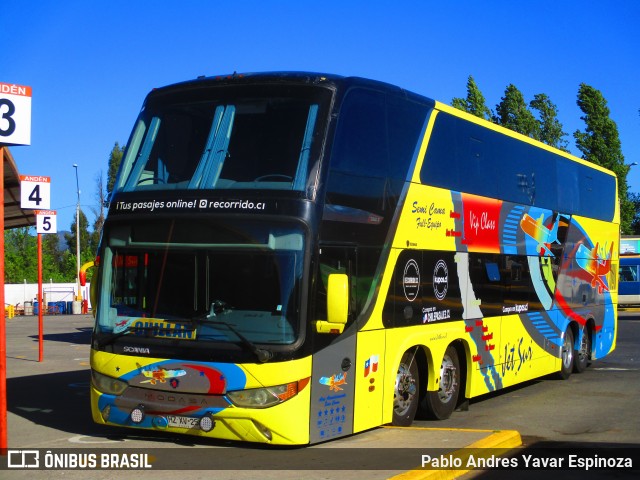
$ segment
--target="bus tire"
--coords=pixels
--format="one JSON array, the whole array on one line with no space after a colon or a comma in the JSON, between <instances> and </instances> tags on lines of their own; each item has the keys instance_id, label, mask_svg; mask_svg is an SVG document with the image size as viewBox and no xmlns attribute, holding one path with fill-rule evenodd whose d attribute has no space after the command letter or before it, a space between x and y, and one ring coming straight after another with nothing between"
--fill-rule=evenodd
<instances>
[{"instance_id":1,"label":"bus tire","mask_svg":"<svg viewBox=\"0 0 640 480\"><path fill-rule=\"evenodd\" d=\"M424 411L427 417L436 420L443 420L449 418L455 409L457 405L460 389L461 374L458 353L456 349L450 345L445 352L440 367L439 387L437 391L427 391L424 400Z\"/></svg>"},{"instance_id":2,"label":"bus tire","mask_svg":"<svg viewBox=\"0 0 640 480\"><path fill-rule=\"evenodd\" d=\"M571 327L568 327L565 333L560 355L561 363L561 368L557 375L559 379L565 380L569 378L574 368L574 336Z\"/></svg>"},{"instance_id":3,"label":"bus tire","mask_svg":"<svg viewBox=\"0 0 640 480\"><path fill-rule=\"evenodd\" d=\"M394 390L393 413L392 425L397 426L409 426L413 422L418 407L420 390L419 385L419 375L416 356L409 352L405 352L398 367L395 382Z\"/></svg>"},{"instance_id":4,"label":"bus tire","mask_svg":"<svg viewBox=\"0 0 640 480\"><path fill-rule=\"evenodd\" d=\"M579 349L574 350L574 366L573 371L576 373L581 373L585 371L588 366L590 362L591 350L591 341L590 332L588 326L585 324L582 330L582 340Z\"/></svg>"}]
</instances>

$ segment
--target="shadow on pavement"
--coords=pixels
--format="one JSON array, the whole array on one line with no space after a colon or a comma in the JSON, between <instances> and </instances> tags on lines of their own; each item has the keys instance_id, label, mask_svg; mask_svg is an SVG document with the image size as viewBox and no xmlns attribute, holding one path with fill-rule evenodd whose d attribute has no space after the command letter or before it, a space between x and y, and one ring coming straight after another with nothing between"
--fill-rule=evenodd
<instances>
[{"instance_id":1,"label":"shadow on pavement","mask_svg":"<svg viewBox=\"0 0 640 480\"><path fill-rule=\"evenodd\" d=\"M51 341L68 343L80 345L90 345L91 341L91 335L93 328L91 327L82 327L80 328L75 328L75 331L59 333L46 333L42 336L44 341ZM38 335L32 335L28 336L38 342Z\"/></svg>"},{"instance_id":2,"label":"shadow on pavement","mask_svg":"<svg viewBox=\"0 0 640 480\"><path fill-rule=\"evenodd\" d=\"M89 399L89 391L90 373L88 369L63 372L29 376L24 376L7 379L7 410L34 423L66 432L79 435L89 435L97 433L91 418Z\"/></svg>"}]
</instances>

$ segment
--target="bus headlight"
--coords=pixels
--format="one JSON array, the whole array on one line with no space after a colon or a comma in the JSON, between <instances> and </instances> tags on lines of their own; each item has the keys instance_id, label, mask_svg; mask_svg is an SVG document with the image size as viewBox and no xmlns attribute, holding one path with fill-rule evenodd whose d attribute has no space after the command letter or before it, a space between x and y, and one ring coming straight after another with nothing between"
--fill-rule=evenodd
<instances>
[{"instance_id":1,"label":"bus headlight","mask_svg":"<svg viewBox=\"0 0 640 480\"><path fill-rule=\"evenodd\" d=\"M269 387L232 391L227 393L228 398L236 407L253 408L266 408L283 402L297 395L309 382L309 377L299 381L281 385Z\"/></svg>"},{"instance_id":2,"label":"bus headlight","mask_svg":"<svg viewBox=\"0 0 640 480\"><path fill-rule=\"evenodd\" d=\"M92 370L92 383L95 388L100 391L104 393L115 395L121 395L128 386L126 382L104 375Z\"/></svg>"}]
</instances>

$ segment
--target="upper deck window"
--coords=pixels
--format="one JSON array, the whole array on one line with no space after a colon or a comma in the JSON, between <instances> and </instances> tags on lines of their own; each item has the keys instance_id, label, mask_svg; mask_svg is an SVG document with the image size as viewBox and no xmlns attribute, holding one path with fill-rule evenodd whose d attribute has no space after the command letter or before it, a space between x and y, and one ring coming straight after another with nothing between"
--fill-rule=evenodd
<instances>
[{"instance_id":1,"label":"upper deck window","mask_svg":"<svg viewBox=\"0 0 640 480\"><path fill-rule=\"evenodd\" d=\"M139 117L129 142L115 189L125 191L180 189L272 189L304 191L311 186L309 179L320 150L331 92L325 89L302 86L273 86L218 87L184 90L169 94L151 95Z\"/></svg>"},{"instance_id":2,"label":"upper deck window","mask_svg":"<svg viewBox=\"0 0 640 480\"><path fill-rule=\"evenodd\" d=\"M574 214L610 222L614 217L616 206L616 180L614 176L589 165L574 161L561 155L443 112L437 115L420 174L423 183L460 192L464 192L521 204L532 205L567 214Z\"/></svg>"}]
</instances>

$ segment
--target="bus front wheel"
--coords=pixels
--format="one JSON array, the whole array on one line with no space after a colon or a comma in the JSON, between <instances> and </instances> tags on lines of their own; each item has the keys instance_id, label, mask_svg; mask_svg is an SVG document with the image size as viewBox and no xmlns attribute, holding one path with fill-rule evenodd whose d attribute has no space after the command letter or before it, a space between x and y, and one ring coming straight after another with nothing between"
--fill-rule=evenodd
<instances>
[{"instance_id":1,"label":"bus front wheel","mask_svg":"<svg viewBox=\"0 0 640 480\"><path fill-rule=\"evenodd\" d=\"M445 352L444 356L441 362L439 383L437 391L427 391L424 400L424 407L425 413L430 419L443 420L449 418L456 407L460 391L460 386L461 376L459 359L457 351L453 346L449 346Z\"/></svg>"},{"instance_id":2,"label":"bus front wheel","mask_svg":"<svg viewBox=\"0 0 640 480\"><path fill-rule=\"evenodd\" d=\"M417 359L413 353L405 352L399 364L396 376L394 390L393 415L392 424L395 426L409 426L413 422L418 407L419 397L419 376L417 364Z\"/></svg>"}]
</instances>

